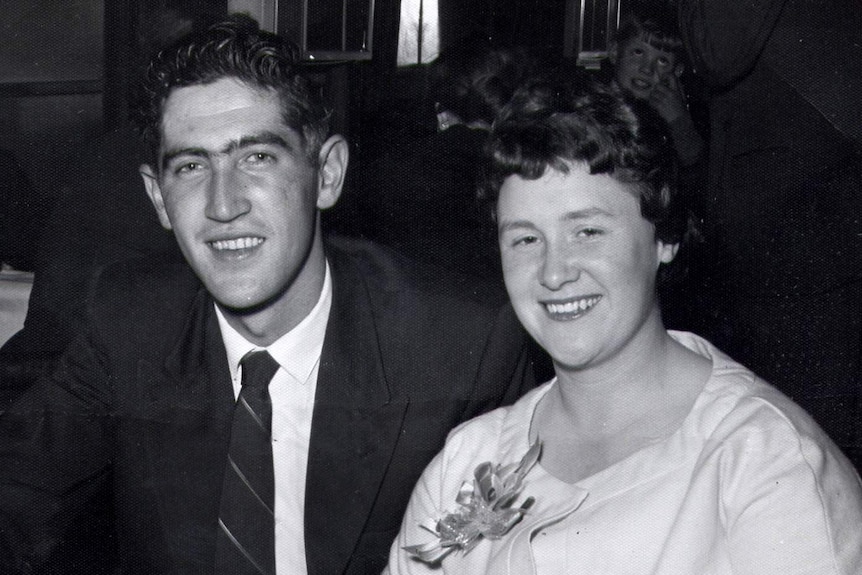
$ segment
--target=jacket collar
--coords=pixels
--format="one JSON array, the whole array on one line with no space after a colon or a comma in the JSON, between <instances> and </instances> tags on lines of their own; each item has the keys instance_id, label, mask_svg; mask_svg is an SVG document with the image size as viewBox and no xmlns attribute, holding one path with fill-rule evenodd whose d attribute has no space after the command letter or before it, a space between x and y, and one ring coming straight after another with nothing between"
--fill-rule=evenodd
<instances>
[{"instance_id":1,"label":"jacket collar","mask_svg":"<svg viewBox=\"0 0 862 575\"><path fill-rule=\"evenodd\" d=\"M375 321L371 295L356 262L331 248L328 254L333 274L333 301L322 354L314 412L306 485L305 516L305 533L309 575L330 575L344 572L370 513L391 458L402 424L407 402L393 398L385 373L379 342L384 335Z\"/></svg>"},{"instance_id":2,"label":"jacket collar","mask_svg":"<svg viewBox=\"0 0 862 575\"><path fill-rule=\"evenodd\" d=\"M212 299L201 285L196 294L191 307L191 311L174 348L168 355L165 362L165 373L174 380L179 388L191 392L198 391L206 394L205 396L217 401L222 410L231 411L234 402L228 363Z\"/></svg>"}]
</instances>

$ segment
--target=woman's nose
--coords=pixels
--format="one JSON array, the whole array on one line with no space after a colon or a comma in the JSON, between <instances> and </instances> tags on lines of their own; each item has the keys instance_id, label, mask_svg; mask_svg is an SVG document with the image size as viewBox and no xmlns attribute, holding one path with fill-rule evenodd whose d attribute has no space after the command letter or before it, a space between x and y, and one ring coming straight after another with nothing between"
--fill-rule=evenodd
<instances>
[{"instance_id":1,"label":"woman's nose","mask_svg":"<svg viewBox=\"0 0 862 575\"><path fill-rule=\"evenodd\" d=\"M205 215L210 219L224 222L233 220L249 211L251 207L251 203L245 195L243 187L236 180L228 170L213 170L208 186L208 195Z\"/></svg>"},{"instance_id":2,"label":"woman's nose","mask_svg":"<svg viewBox=\"0 0 862 575\"><path fill-rule=\"evenodd\" d=\"M580 269L573 254L568 250L556 247L547 247L544 259L540 274L540 283L547 289L556 291L563 287L567 283L578 280L580 275Z\"/></svg>"}]
</instances>

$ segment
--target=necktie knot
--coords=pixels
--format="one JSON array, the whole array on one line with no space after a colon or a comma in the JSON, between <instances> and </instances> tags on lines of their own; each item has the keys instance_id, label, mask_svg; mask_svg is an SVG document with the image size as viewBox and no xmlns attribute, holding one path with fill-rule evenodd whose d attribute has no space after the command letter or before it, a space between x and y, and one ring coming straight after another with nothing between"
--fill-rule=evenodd
<instances>
[{"instance_id":1,"label":"necktie knot","mask_svg":"<svg viewBox=\"0 0 862 575\"><path fill-rule=\"evenodd\" d=\"M241 385L244 387L261 388L267 388L272 378L279 368L279 364L275 360L268 352L264 350L248 352L240 361L242 368L242 376Z\"/></svg>"}]
</instances>

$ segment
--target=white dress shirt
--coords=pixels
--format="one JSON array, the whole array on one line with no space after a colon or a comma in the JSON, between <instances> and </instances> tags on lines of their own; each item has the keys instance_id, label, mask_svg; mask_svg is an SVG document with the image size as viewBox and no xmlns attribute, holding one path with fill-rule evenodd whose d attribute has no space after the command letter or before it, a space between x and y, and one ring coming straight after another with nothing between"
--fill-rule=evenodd
<instances>
[{"instance_id":1,"label":"white dress shirt","mask_svg":"<svg viewBox=\"0 0 862 575\"><path fill-rule=\"evenodd\" d=\"M327 264L324 283L318 302L306 318L292 330L265 348L278 363L280 367L269 386L273 412L272 425L273 458L275 485L275 557L277 574L307 575L304 534L304 503L306 476L313 410L320 358L331 305L332 291L330 272ZM238 397L241 386L240 360L247 352L261 348L249 342L230 326L217 306L215 306L231 372L235 397Z\"/></svg>"}]
</instances>

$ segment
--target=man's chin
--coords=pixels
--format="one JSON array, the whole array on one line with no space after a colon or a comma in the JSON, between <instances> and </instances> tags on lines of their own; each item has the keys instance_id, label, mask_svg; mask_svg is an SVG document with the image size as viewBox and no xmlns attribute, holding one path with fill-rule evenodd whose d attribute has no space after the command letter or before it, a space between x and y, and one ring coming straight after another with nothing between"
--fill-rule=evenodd
<instances>
[{"instance_id":1,"label":"man's chin","mask_svg":"<svg viewBox=\"0 0 862 575\"><path fill-rule=\"evenodd\" d=\"M214 297L217 303L222 310L233 315L243 316L253 314L262 310L271 305L272 299L263 299L259 297L243 297L233 296L231 297Z\"/></svg>"}]
</instances>

